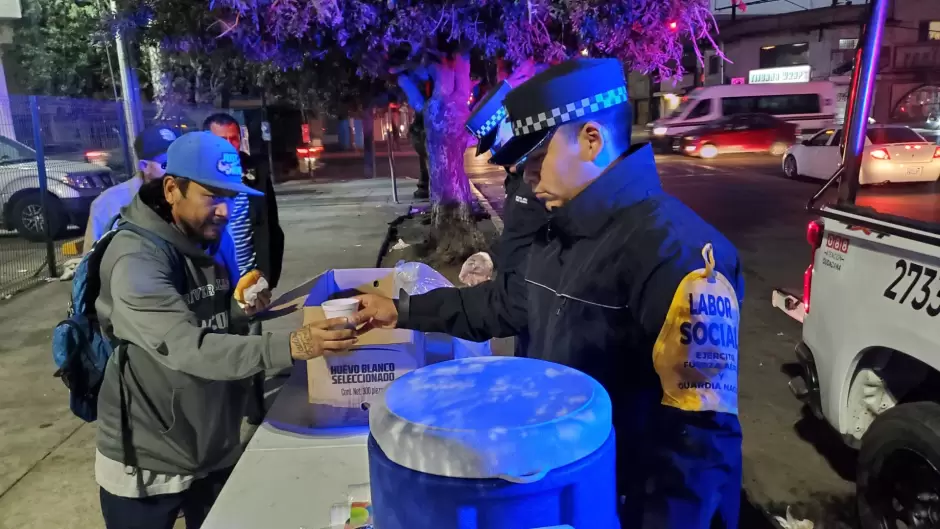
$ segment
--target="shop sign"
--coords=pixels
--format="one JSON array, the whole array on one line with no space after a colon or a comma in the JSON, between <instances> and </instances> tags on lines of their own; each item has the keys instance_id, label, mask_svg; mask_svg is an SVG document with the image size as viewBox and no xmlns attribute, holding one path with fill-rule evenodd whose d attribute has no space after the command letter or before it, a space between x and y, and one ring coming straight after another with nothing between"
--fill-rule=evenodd
<instances>
[{"instance_id":1,"label":"shop sign","mask_svg":"<svg viewBox=\"0 0 940 529\"><path fill-rule=\"evenodd\" d=\"M801 83L810 81L811 66L807 65L794 66L751 70L748 76L748 84L754 84L783 83Z\"/></svg>"},{"instance_id":2,"label":"shop sign","mask_svg":"<svg viewBox=\"0 0 940 529\"><path fill-rule=\"evenodd\" d=\"M940 43L936 44L925 44L896 47L893 68L897 70L920 69L936 69L940 68Z\"/></svg>"}]
</instances>

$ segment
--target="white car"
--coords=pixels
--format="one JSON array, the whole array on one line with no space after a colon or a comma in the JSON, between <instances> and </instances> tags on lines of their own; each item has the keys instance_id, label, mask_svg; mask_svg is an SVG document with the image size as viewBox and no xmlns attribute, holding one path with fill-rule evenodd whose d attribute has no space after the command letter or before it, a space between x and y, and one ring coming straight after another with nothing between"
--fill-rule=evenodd
<instances>
[{"instance_id":1,"label":"white car","mask_svg":"<svg viewBox=\"0 0 940 529\"><path fill-rule=\"evenodd\" d=\"M909 127L896 125L870 125L868 129L861 167L859 183L863 185L891 182L927 182L940 180L940 147L930 142ZM807 177L827 180L834 174L842 161L839 145L843 132L842 128L829 128L816 134L809 139L790 147L784 155L782 163L783 172L788 178Z\"/></svg>"},{"instance_id":2,"label":"white car","mask_svg":"<svg viewBox=\"0 0 940 529\"><path fill-rule=\"evenodd\" d=\"M32 241L44 241L44 222L49 221L49 232L53 238L61 236L69 225L84 227L88 217L91 202L105 189L113 184L112 170L93 164L45 157L45 166L47 181L46 205L49 211L46 216L41 206L39 184L39 171L36 152L28 146L0 135L0 228L17 231L20 236Z\"/></svg>"}]
</instances>

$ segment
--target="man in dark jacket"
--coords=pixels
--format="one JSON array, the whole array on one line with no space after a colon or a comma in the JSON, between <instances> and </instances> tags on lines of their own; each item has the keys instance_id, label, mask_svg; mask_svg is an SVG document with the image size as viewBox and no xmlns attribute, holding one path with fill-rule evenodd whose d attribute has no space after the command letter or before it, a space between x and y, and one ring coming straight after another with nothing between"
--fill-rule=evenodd
<instances>
[{"instance_id":1,"label":"man in dark jacket","mask_svg":"<svg viewBox=\"0 0 940 529\"><path fill-rule=\"evenodd\" d=\"M493 258L496 272L503 275L524 274L529 246L548 223L548 212L532 193L531 187L523 181L523 167L518 165L504 167L507 176L504 183L506 196L503 211L504 229L493 245ZM506 120L507 114L502 102L511 90L509 81L503 81L488 92L479 102L467 122L466 128L478 141L476 153L478 157L488 151L494 154L512 138L512 130ZM515 356L528 356L528 331L522 328L515 338ZM495 283L485 283L479 288L497 288ZM526 79L518 78L519 84Z\"/></svg>"},{"instance_id":2,"label":"man in dark jacket","mask_svg":"<svg viewBox=\"0 0 940 529\"><path fill-rule=\"evenodd\" d=\"M418 155L419 173L417 188L413 196L417 199L422 199L427 200L430 196L430 187L429 164L426 139L426 130L424 120L424 114L423 110L416 113L412 122L409 128L409 137L413 147Z\"/></svg>"},{"instance_id":3,"label":"man in dark jacket","mask_svg":"<svg viewBox=\"0 0 940 529\"><path fill-rule=\"evenodd\" d=\"M277 203L272 179L266 163L259 163L249 154L241 150L241 130L237 121L231 115L220 113L209 116L204 123L204 129L228 141L238 150L243 168L243 182L249 187L265 194L261 196L247 196L247 217L242 221L246 227L238 232L232 231L237 250L242 249L239 253L239 271L242 276L256 268L262 272L271 289L276 288L282 270L284 250L284 234L279 223ZM241 220L233 217L232 224L238 224Z\"/></svg>"},{"instance_id":4,"label":"man in dark jacket","mask_svg":"<svg viewBox=\"0 0 940 529\"><path fill-rule=\"evenodd\" d=\"M361 317L371 317L375 326L394 326L447 333L475 341L512 335L527 327L532 339L530 355L576 368L597 379L611 395L617 439L617 461L622 527L634 529L736 527L741 483L741 434L737 414L737 331L743 288L741 264L733 244L661 187L649 145L630 146L631 118L622 66L615 60L580 59L554 66L511 92L504 101L515 136L490 160L497 165L512 165L526 159L526 179L551 213L546 236L536 238L531 245L525 277L514 274L497 278L500 289L440 289L415 297L400 292L398 301L363 295ZM697 295L697 289L709 287L723 284L722 297Z\"/></svg>"},{"instance_id":5,"label":"man in dark jacket","mask_svg":"<svg viewBox=\"0 0 940 529\"><path fill-rule=\"evenodd\" d=\"M241 128L233 117L224 113L210 115L204 122L204 129L226 140L239 152L243 173L243 181L246 186L259 192L259 195L240 194L234 199L229 228L235 247L239 278L256 269L261 271L271 290L276 288L282 269L284 246L284 234L279 224L277 202L272 180L266 164L259 164L247 153L241 150ZM264 416L264 372L255 375L252 388L254 398L249 401L248 420L250 424L260 425ZM251 332L256 335L261 333L261 322L253 322Z\"/></svg>"}]
</instances>

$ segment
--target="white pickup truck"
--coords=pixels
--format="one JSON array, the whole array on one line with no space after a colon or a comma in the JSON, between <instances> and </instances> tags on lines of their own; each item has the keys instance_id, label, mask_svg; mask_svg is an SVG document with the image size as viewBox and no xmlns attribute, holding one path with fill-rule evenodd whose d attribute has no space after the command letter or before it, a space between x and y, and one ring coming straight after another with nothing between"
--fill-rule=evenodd
<instances>
[{"instance_id":1,"label":"white pickup truck","mask_svg":"<svg viewBox=\"0 0 940 529\"><path fill-rule=\"evenodd\" d=\"M803 323L802 339L795 352L804 372L789 382L793 393L841 434L847 445L860 449L857 470L858 511L864 528L940 527L940 316L940 224L899 217L858 206L832 205L820 209L821 218L808 226L807 235L813 257L804 277L802 294L774 291L774 305ZM940 189L935 189L937 205L940 209Z\"/></svg>"},{"instance_id":2,"label":"white pickup truck","mask_svg":"<svg viewBox=\"0 0 940 529\"><path fill-rule=\"evenodd\" d=\"M61 236L70 224L84 228L92 201L105 189L113 184L112 172L109 168L89 163L46 157L45 164L47 179L46 205L48 212L44 214L40 201L39 174L36 152L27 146L8 138L0 136L0 228L17 231L20 236L33 241L44 240L44 222L49 222L49 231L53 238Z\"/></svg>"},{"instance_id":3,"label":"white pickup truck","mask_svg":"<svg viewBox=\"0 0 940 529\"><path fill-rule=\"evenodd\" d=\"M871 0L871 19L857 51L846 121L849 125L841 146L844 155L834 175L807 206L820 217L809 224L806 233L812 256L803 278L802 292L774 291L773 304L802 323L802 338L795 351L803 372L789 382L793 393L830 424L850 447L858 449L856 481L858 515L863 529L940 528L940 269L940 181L859 188L867 131L867 108L875 86L879 52L890 5L889 0ZM838 199L826 203L825 189L838 181Z\"/></svg>"}]
</instances>

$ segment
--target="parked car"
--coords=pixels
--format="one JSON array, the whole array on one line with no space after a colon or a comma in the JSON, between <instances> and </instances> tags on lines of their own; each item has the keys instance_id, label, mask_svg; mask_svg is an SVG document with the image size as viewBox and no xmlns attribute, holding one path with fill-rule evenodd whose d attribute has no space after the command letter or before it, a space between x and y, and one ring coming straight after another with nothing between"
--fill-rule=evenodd
<instances>
[{"instance_id":1,"label":"parked car","mask_svg":"<svg viewBox=\"0 0 940 529\"><path fill-rule=\"evenodd\" d=\"M782 156L789 146L795 143L797 138L797 126L766 114L740 114L716 120L710 124L689 131L684 135L674 139L673 150L687 155L705 158L713 158L719 154L736 153L769 153L776 156Z\"/></svg>"},{"instance_id":2,"label":"parked car","mask_svg":"<svg viewBox=\"0 0 940 529\"><path fill-rule=\"evenodd\" d=\"M46 157L45 164L47 180L46 212L41 208L39 185L39 171L36 152L28 146L0 135L0 228L16 231L27 240L38 241L44 239L44 222L48 221L51 235L57 237L62 236L69 225L85 226L91 203L102 191L113 184L111 169L88 163Z\"/></svg>"},{"instance_id":3,"label":"parked car","mask_svg":"<svg viewBox=\"0 0 940 529\"><path fill-rule=\"evenodd\" d=\"M935 145L907 126L895 125L870 125L867 130L859 183L863 185L892 182L928 182L940 179L940 146ZM840 146L843 130L839 128L829 128L790 148L782 160L783 173L790 178L801 176L820 179L829 179L841 164L842 158Z\"/></svg>"}]
</instances>

